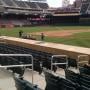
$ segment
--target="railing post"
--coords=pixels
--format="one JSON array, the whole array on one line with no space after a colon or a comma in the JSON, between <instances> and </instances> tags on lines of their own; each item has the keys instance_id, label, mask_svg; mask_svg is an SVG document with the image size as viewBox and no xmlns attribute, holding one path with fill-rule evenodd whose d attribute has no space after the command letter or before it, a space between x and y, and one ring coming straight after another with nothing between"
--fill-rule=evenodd
<instances>
[{"instance_id":1,"label":"railing post","mask_svg":"<svg viewBox=\"0 0 90 90\"><path fill-rule=\"evenodd\" d=\"M51 60L51 71L53 71L53 65L66 65L66 70L68 67L68 56L66 55L52 55ZM58 58L59 57L65 57L66 61L65 63L53 63L53 61L54 57Z\"/></svg>"},{"instance_id":2,"label":"railing post","mask_svg":"<svg viewBox=\"0 0 90 90\"><path fill-rule=\"evenodd\" d=\"M82 63L86 64L84 63L88 64L89 63L89 56L87 55L78 55L77 62L77 66L79 69L80 64L84 64ZM83 57L88 59L87 61L86 59L81 61L80 62L80 58L84 58Z\"/></svg>"}]
</instances>

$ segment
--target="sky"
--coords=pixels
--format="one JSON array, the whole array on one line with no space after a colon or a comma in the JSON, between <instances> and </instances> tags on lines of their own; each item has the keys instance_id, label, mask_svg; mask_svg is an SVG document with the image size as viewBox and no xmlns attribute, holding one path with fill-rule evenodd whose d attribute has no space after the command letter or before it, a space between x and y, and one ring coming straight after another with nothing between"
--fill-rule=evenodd
<instances>
[{"instance_id":1,"label":"sky","mask_svg":"<svg viewBox=\"0 0 90 90\"><path fill-rule=\"evenodd\" d=\"M62 5L62 0L47 0L48 3L50 7L61 7ZM73 2L74 1L76 0L70 0L71 5Z\"/></svg>"}]
</instances>

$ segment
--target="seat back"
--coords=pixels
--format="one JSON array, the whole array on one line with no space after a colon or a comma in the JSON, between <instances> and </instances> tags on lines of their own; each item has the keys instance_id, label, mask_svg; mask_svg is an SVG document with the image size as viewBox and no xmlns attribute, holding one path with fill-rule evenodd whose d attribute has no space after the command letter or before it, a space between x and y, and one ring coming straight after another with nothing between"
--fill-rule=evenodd
<instances>
[{"instance_id":1,"label":"seat back","mask_svg":"<svg viewBox=\"0 0 90 90\"><path fill-rule=\"evenodd\" d=\"M55 76L49 72L44 70L45 78L46 82L46 86L45 90L59 90L58 87L58 78L59 77Z\"/></svg>"},{"instance_id":2,"label":"seat back","mask_svg":"<svg viewBox=\"0 0 90 90\"><path fill-rule=\"evenodd\" d=\"M69 70L66 69L65 71L66 79L68 79L75 83L78 83L79 81L79 74L74 73L73 71Z\"/></svg>"},{"instance_id":3,"label":"seat back","mask_svg":"<svg viewBox=\"0 0 90 90\"><path fill-rule=\"evenodd\" d=\"M46 89L44 90L78 90L76 89L79 87L75 86L78 85L73 82L69 80L62 78L58 77L47 71L43 72L45 73L46 85Z\"/></svg>"},{"instance_id":4,"label":"seat back","mask_svg":"<svg viewBox=\"0 0 90 90\"><path fill-rule=\"evenodd\" d=\"M26 83L22 80L18 78L14 77L15 83L15 87L16 85L17 90L25 90L25 85Z\"/></svg>"},{"instance_id":5,"label":"seat back","mask_svg":"<svg viewBox=\"0 0 90 90\"><path fill-rule=\"evenodd\" d=\"M84 67L80 67L79 70L81 74L85 74L90 75L90 67L86 65Z\"/></svg>"},{"instance_id":6,"label":"seat back","mask_svg":"<svg viewBox=\"0 0 90 90\"><path fill-rule=\"evenodd\" d=\"M79 78L79 83L82 87L82 85L88 88L90 88L90 76L85 74L81 74Z\"/></svg>"},{"instance_id":7,"label":"seat back","mask_svg":"<svg viewBox=\"0 0 90 90\"><path fill-rule=\"evenodd\" d=\"M71 81L67 79L62 78L62 79L59 80L59 84L58 85L59 90L77 90L78 86L77 88L76 84Z\"/></svg>"},{"instance_id":8,"label":"seat back","mask_svg":"<svg viewBox=\"0 0 90 90\"><path fill-rule=\"evenodd\" d=\"M16 85L17 90L41 90L37 87L34 87L31 83L27 81L22 78L20 78L14 77L15 83L15 87Z\"/></svg>"},{"instance_id":9,"label":"seat back","mask_svg":"<svg viewBox=\"0 0 90 90\"><path fill-rule=\"evenodd\" d=\"M82 85L79 90L90 90L90 89Z\"/></svg>"}]
</instances>

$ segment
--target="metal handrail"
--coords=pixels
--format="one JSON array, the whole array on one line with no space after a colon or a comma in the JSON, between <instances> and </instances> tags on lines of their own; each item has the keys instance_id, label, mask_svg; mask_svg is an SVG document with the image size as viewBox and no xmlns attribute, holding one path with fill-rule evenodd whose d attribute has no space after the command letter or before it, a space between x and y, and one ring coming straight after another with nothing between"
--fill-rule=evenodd
<instances>
[{"instance_id":1,"label":"metal handrail","mask_svg":"<svg viewBox=\"0 0 90 90\"><path fill-rule=\"evenodd\" d=\"M51 72L53 69L53 65L66 65L66 68L68 68L68 56L66 55L52 55L51 60ZM65 57L66 58L66 62L64 63L53 63L53 59L56 57Z\"/></svg>"},{"instance_id":2,"label":"metal handrail","mask_svg":"<svg viewBox=\"0 0 90 90\"><path fill-rule=\"evenodd\" d=\"M34 78L33 77L33 56L30 54L0 54L0 58L2 56L6 57L9 56L20 56L24 57L22 56L31 57L32 63L32 64L28 64L16 65L10 65L0 66L0 68L7 68L20 67L32 66L32 86L34 86L33 80Z\"/></svg>"},{"instance_id":3,"label":"metal handrail","mask_svg":"<svg viewBox=\"0 0 90 90\"><path fill-rule=\"evenodd\" d=\"M89 61L83 61L79 62L80 58L83 57L88 57L89 60L89 57L88 55L78 55L77 62L77 67L79 67L79 63L86 62L90 61L88 60Z\"/></svg>"}]
</instances>

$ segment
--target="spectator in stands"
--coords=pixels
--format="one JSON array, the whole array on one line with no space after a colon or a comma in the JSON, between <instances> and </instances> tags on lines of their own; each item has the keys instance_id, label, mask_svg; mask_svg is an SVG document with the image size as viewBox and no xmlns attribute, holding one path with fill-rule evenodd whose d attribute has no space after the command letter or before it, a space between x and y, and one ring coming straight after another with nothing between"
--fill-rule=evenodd
<instances>
[{"instance_id":1,"label":"spectator in stands","mask_svg":"<svg viewBox=\"0 0 90 90\"><path fill-rule=\"evenodd\" d=\"M41 40L44 41L45 37L44 33L41 33Z\"/></svg>"},{"instance_id":2,"label":"spectator in stands","mask_svg":"<svg viewBox=\"0 0 90 90\"><path fill-rule=\"evenodd\" d=\"M22 37L23 31L21 29L19 32L19 37Z\"/></svg>"}]
</instances>

